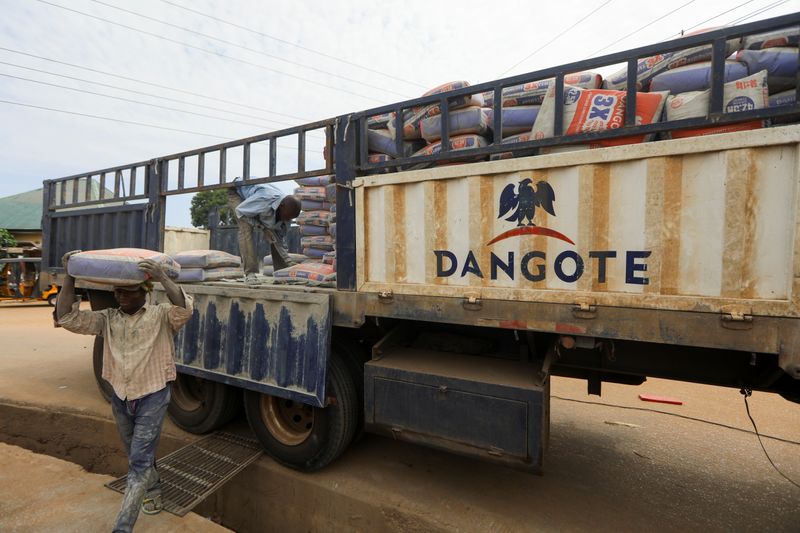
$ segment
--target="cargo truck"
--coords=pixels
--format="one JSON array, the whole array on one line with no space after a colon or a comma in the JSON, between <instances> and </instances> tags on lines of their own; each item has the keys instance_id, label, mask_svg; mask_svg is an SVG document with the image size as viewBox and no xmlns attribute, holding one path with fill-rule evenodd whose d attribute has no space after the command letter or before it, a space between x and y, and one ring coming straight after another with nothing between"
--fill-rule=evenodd
<instances>
[{"instance_id":1,"label":"cargo truck","mask_svg":"<svg viewBox=\"0 0 800 533\"><path fill-rule=\"evenodd\" d=\"M771 392L800 402L800 136L798 99L779 107L722 109L728 42L758 33L787 30L797 42L800 14L793 14L472 86L222 144L44 182L44 270L57 279L63 275L59 259L67 250L129 247L163 250L165 201L173 195L230 187L232 157L239 175L256 184L332 174L337 187L337 288L266 284L254 289L232 281L183 285L195 299L195 316L176 338L178 375L169 412L179 426L195 433L214 431L244 407L250 425L267 452L286 466L311 471L332 462L364 430L534 471L541 469L549 428L549 382L551 375L586 379L589 394L600 394L603 381L636 385L655 377ZM462 150L449 140L453 102L482 93L493 93L491 130L502 132L504 90L550 77L555 90L553 136L508 145L496 134L492 143ZM707 47L712 62L709 106L703 117L638 124L636 108L642 66L650 59L697 47ZM570 74L622 63L624 69L625 118L612 129L566 134L564 88ZM426 106L439 106L441 152L404 156L403 118ZM398 158L369 158L369 122L391 112ZM666 141L665 135L691 128L720 127L754 120L771 122L772 127ZM306 138L315 131L326 136L324 166L306 168ZM277 144L291 137L299 146L292 172L279 172ZM663 139L569 152L565 148L642 135ZM93 310L114 305L112 294L99 286L86 286ZM100 197L78 196L80 180L100 180ZM95 370L102 389L109 392L99 375L102 338L94 344ZM250 158L259 146L270 155L262 161ZM549 205L537 194L550 189ZM509 205L523 211L508 216Z\"/></svg>"}]
</instances>

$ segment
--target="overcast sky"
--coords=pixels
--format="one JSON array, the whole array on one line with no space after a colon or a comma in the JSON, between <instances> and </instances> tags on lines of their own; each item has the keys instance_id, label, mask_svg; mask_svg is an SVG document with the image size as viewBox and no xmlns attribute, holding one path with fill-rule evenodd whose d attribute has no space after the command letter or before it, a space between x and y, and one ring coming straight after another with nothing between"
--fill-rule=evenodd
<instances>
[{"instance_id":1,"label":"overcast sky","mask_svg":"<svg viewBox=\"0 0 800 533\"><path fill-rule=\"evenodd\" d=\"M128 0L0 0L0 197L39 188L43 178L55 178L148 159L419 96L428 88L456 79L476 83L662 41L685 30L759 20L800 10L800 0L640 2L636 0L544 1L370 1L350 0L269 2L253 0ZM168 199L167 224L189 226L188 196ZM134 100L141 103L112 99L85 91ZM102 119L63 113L56 110L106 117ZM184 131L170 131L123 121ZM219 118L193 115L177 109Z\"/></svg>"}]
</instances>

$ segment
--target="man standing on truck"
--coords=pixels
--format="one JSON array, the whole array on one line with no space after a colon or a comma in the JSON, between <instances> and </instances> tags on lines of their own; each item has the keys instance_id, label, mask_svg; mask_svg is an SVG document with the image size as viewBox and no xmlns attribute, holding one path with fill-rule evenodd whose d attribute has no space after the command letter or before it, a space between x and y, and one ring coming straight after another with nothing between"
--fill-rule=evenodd
<instances>
[{"instance_id":1,"label":"man standing on truck","mask_svg":"<svg viewBox=\"0 0 800 533\"><path fill-rule=\"evenodd\" d=\"M171 383L176 377L174 358L174 335L192 316L194 300L169 278L162 265L148 259L138 263L139 268L162 285L170 302L157 305L146 304L147 295L152 289L152 281L134 285L114 287L114 296L120 307L98 311L80 310L74 296L74 278L67 274L57 301L56 312L58 323L66 329L75 333L102 336L104 340L103 368L102 375L113 387L112 410L129 462L126 491L113 530L115 532L131 532L141 510L147 514L157 514L161 509L161 493L160 480L155 463L155 454L171 393ZM62 260L65 270L70 257L77 251L66 253Z\"/></svg>"},{"instance_id":2,"label":"man standing on truck","mask_svg":"<svg viewBox=\"0 0 800 533\"><path fill-rule=\"evenodd\" d=\"M241 183L228 190L228 205L235 213L237 217L239 250L242 258L245 275L245 283L249 285L257 285L258 260L253 239L253 227L261 229L270 245L271 254L275 271L296 264L290 259L286 244L286 238L292 220L300 214L302 204L296 197L285 193L272 184L256 185L246 185ZM234 182L239 181L238 177Z\"/></svg>"}]
</instances>

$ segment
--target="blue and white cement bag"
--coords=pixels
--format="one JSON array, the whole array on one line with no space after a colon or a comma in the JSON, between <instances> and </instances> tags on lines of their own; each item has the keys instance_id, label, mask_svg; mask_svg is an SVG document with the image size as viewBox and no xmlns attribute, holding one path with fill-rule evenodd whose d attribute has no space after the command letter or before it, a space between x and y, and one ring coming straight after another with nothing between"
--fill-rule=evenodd
<instances>
[{"instance_id":1,"label":"blue and white cement bag","mask_svg":"<svg viewBox=\"0 0 800 533\"><path fill-rule=\"evenodd\" d=\"M800 32L796 26L795 27L758 34L746 36L743 39L742 48L746 50L757 50L776 47L797 47L799 43L798 38Z\"/></svg>"},{"instance_id":2,"label":"blue and white cement bag","mask_svg":"<svg viewBox=\"0 0 800 533\"><path fill-rule=\"evenodd\" d=\"M704 90L710 88L712 72L710 61L705 61L665 71L653 77L650 86L650 92L669 91L672 95L687 92ZM745 77L749 74L747 64L735 61L726 61L724 71L724 82L728 82Z\"/></svg>"},{"instance_id":3,"label":"blue and white cement bag","mask_svg":"<svg viewBox=\"0 0 800 533\"><path fill-rule=\"evenodd\" d=\"M298 263L302 263L310 259L306 255L293 253L288 253L289 257L293 262ZM266 256L262 259L263 265L273 265L273 259L271 254Z\"/></svg>"},{"instance_id":4,"label":"blue and white cement bag","mask_svg":"<svg viewBox=\"0 0 800 533\"><path fill-rule=\"evenodd\" d=\"M324 186L329 184L333 182L333 177L329 175L325 175L321 176L317 176L304 178L300 178L295 180L298 185L303 186Z\"/></svg>"},{"instance_id":5,"label":"blue and white cement bag","mask_svg":"<svg viewBox=\"0 0 800 533\"><path fill-rule=\"evenodd\" d=\"M150 278L137 265L141 260L150 259L162 265L170 278L177 278L181 269L180 265L167 255L159 252L144 249L130 248L116 248L81 252L71 256L67 266L68 274L78 279L95 283L121 286L138 284Z\"/></svg>"},{"instance_id":6,"label":"blue and white cement bag","mask_svg":"<svg viewBox=\"0 0 800 533\"><path fill-rule=\"evenodd\" d=\"M177 279L178 282L195 282L210 281L226 279L235 279L242 278L244 274L242 267L227 266L214 268L186 268L182 269Z\"/></svg>"},{"instance_id":7,"label":"blue and white cement bag","mask_svg":"<svg viewBox=\"0 0 800 533\"><path fill-rule=\"evenodd\" d=\"M503 92L503 106L508 107L534 105L541 104L550 87L555 83L555 78L548 78L506 88ZM564 83L570 85L586 89L597 89L601 87L603 80L601 75L590 71L587 71L564 75Z\"/></svg>"},{"instance_id":8,"label":"blue and white cement bag","mask_svg":"<svg viewBox=\"0 0 800 533\"><path fill-rule=\"evenodd\" d=\"M203 249L180 252L171 257L183 268L211 268L227 266L241 266L241 258L226 252L218 250L210 250Z\"/></svg>"},{"instance_id":9,"label":"blue and white cement bag","mask_svg":"<svg viewBox=\"0 0 800 533\"><path fill-rule=\"evenodd\" d=\"M770 93L777 93L796 86L798 66L798 48L786 47L778 47L762 50L742 50L737 55L737 60L747 64L748 70L752 74L765 69L767 73L767 81Z\"/></svg>"},{"instance_id":10,"label":"blue and white cement bag","mask_svg":"<svg viewBox=\"0 0 800 533\"><path fill-rule=\"evenodd\" d=\"M789 90L774 94L769 96L769 107L776 107L788 105L794 105L796 102L796 90L794 89Z\"/></svg>"},{"instance_id":11,"label":"blue and white cement bag","mask_svg":"<svg viewBox=\"0 0 800 533\"><path fill-rule=\"evenodd\" d=\"M502 108L502 130L505 143L505 137L531 131L541 106L535 105L527 106L506 107ZM493 131L494 119L494 109L486 109L487 120L489 129Z\"/></svg>"},{"instance_id":12,"label":"blue and white cement bag","mask_svg":"<svg viewBox=\"0 0 800 533\"><path fill-rule=\"evenodd\" d=\"M386 154L396 158L397 154L396 142L394 138L390 133L388 129L368 129L367 133L368 147L369 152ZM403 141L404 152L404 156L408 156L426 144L420 140L415 141Z\"/></svg>"},{"instance_id":13,"label":"blue and white cement bag","mask_svg":"<svg viewBox=\"0 0 800 533\"><path fill-rule=\"evenodd\" d=\"M467 134L469 135L455 136L450 138L450 151L457 151L484 147L488 145L488 141L484 137L473 134ZM441 141L436 141L415 153L414 156L433 155L437 154L441 152Z\"/></svg>"},{"instance_id":14,"label":"blue and white cement bag","mask_svg":"<svg viewBox=\"0 0 800 533\"><path fill-rule=\"evenodd\" d=\"M455 136L469 134L485 135L488 131L488 122L486 113L484 108L478 107L472 107L450 112L449 117L450 136ZM442 117L440 115L423 119L420 127L422 137L430 143L441 139L441 131Z\"/></svg>"}]
</instances>

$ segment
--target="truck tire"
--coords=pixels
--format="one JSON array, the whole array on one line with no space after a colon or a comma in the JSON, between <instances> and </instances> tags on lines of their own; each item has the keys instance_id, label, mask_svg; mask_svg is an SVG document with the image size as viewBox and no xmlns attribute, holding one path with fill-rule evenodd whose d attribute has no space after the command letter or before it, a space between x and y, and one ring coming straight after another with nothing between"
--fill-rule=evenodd
<instances>
[{"instance_id":1,"label":"truck tire","mask_svg":"<svg viewBox=\"0 0 800 533\"><path fill-rule=\"evenodd\" d=\"M96 336L94 341L93 352L93 370L96 381L101 394L106 401L110 403L112 395L114 394L113 388L109 382L102 378L103 356L104 339L100 336Z\"/></svg>"},{"instance_id":2,"label":"truck tire","mask_svg":"<svg viewBox=\"0 0 800 533\"><path fill-rule=\"evenodd\" d=\"M178 373L172 388L172 397L168 410L169 417L175 424L186 431L196 434L205 434L221 427L233 419L241 410L241 390L221 383L185 374Z\"/></svg>"},{"instance_id":3,"label":"truck tire","mask_svg":"<svg viewBox=\"0 0 800 533\"><path fill-rule=\"evenodd\" d=\"M355 385L357 397L357 423L352 443L358 442L364 436L364 364L370 359L363 347L343 335L337 335L335 329L332 344L332 348L334 352L340 356L346 365Z\"/></svg>"},{"instance_id":4,"label":"truck tire","mask_svg":"<svg viewBox=\"0 0 800 533\"><path fill-rule=\"evenodd\" d=\"M358 424L358 401L356 387L352 376L342 358L333 354L328 371L327 395L331 402L324 408L317 408L295 401L245 390L245 410L250 426L266 452L281 464L299 470L309 472L319 470L333 461L345 450L352 440Z\"/></svg>"}]
</instances>

